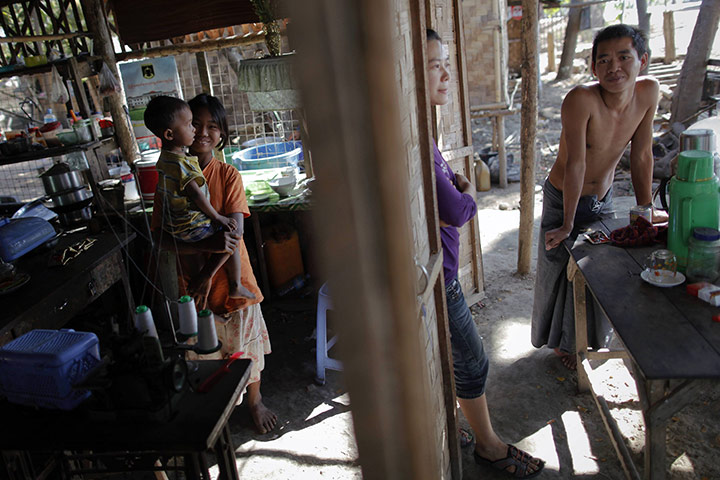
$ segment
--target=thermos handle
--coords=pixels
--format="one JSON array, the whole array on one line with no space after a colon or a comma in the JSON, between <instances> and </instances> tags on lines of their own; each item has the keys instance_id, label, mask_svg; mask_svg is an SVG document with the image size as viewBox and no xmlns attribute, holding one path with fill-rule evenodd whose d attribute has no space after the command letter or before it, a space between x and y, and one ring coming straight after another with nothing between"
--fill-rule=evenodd
<instances>
[{"instance_id":1,"label":"thermos handle","mask_svg":"<svg viewBox=\"0 0 720 480\"><path fill-rule=\"evenodd\" d=\"M662 178L659 186L657 192L657 196L659 196L660 200L662 206L665 211L669 211L667 200L667 187L670 180L669 178Z\"/></svg>"}]
</instances>

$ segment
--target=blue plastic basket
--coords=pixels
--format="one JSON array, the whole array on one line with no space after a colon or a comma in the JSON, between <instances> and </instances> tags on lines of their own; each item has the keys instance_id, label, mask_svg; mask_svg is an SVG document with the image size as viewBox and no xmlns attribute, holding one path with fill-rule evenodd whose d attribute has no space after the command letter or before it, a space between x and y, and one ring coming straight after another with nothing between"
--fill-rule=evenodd
<instances>
[{"instance_id":1,"label":"blue plastic basket","mask_svg":"<svg viewBox=\"0 0 720 480\"><path fill-rule=\"evenodd\" d=\"M70 410L90 396L89 390L74 389L73 385L82 380L90 370L100 362L98 339L95 334L70 330L42 330L38 329L27 333L0 348L0 393L7 397L10 402L40 407Z\"/></svg>"},{"instance_id":2,"label":"blue plastic basket","mask_svg":"<svg viewBox=\"0 0 720 480\"><path fill-rule=\"evenodd\" d=\"M298 161L302 158L302 149L301 142L294 141L292 142L279 142L260 145L245 149L233 154L233 164L240 170L248 170L283 167L288 166L297 166Z\"/></svg>"}]
</instances>

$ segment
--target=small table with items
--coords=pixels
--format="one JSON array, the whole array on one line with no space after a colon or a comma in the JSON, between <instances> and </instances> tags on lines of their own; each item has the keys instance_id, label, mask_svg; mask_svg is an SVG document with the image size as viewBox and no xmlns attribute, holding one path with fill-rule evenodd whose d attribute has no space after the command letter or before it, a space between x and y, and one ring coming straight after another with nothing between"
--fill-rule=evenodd
<instances>
[{"instance_id":1,"label":"small table with items","mask_svg":"<svg viewBox=\"0 0 720 480\"><path fill-rule=\"evenodd\" d=\"M252 195L253 192L258 191L264 194L267 189L254 190L255 185L272 179L281 174L282 168L273 169L242 171L243 182L245 186L250 211L256 250L258 259L258 266L260 271L261 287L264 298L268 300L272 297L267 264L263 248L264 243L260 222L260 214L309 211L312 207L309 188L305 186L306 182L304 174L296 175L297 182L295 188L290 191L288 195L282 197L275 193L270 193L266 195Z\"/></svg>"},{"instance_id":2,"label":"small table with items","mask_svg":"<svg viewBox=\"0 0 720 480\"><path fill-rule=\"evenodd\" d=\"M206 453L212 449L218 464L221 479L238 479L234 449L228 423L231 414L249 378L251 360L240 359L229 364L227 370L206 393L197 393L197 387L219 369L225 368L227 362L215 360L198 361L198 371L190 375L190 390L183 393L175 407L173 416L168 421L145 421L122 418L111 420L98 420L83 405L72 411L41 410L0 401L0 424L4 433L0 438L0 450L4 450L5 468L32 470L32 466L28 465L29 455L50 454L68 478L76 474L139 471L184 471L186 478L210 480ZM8 461L8 451L22 452L21 460ZM174 457L182 457L182 464L178 464Z\"/></svg>"},{"instance_id":3,"label":"small table with items","mask_svg":"<svg viewBox=\"0 0 720 480\"><path fill-rule=\"evenodd\" d=\"M720 309L693 296L686 292L686 283L669 288L660 288L640 279L648 256L662 246L623 248L608 244L590 245L581 234L575 242L568 240L564 244L570 254L567 277L573 282L579 390L592 392L621 462L628 478L641 478L631 458L604 398L595 392L594 387L603 380L592 367L590 361L625 357L632 366L645 422L644 478L665 479L666 426L674 414L694 400L701 389L720 380L720 323L714 322L712 318L720 313ZM606 314L624 348L620 351L599 352L588 349L586 306L586 287ZM602 230L607 234L628 224L626 215L623 219L611 218L603 219L590 226L590 230Z\"/></svg>"},{"instance_id":4,"label":"small table with items","mask_svg":"<svg viewBox=\"0 0 720 480\"><path fill-rule=\"evenodd\" d=\"M16 290L0 296L0 308L4 313L0 323L0 346L31 330L40 328L55 329L62 327L87 305L95 300L118 281L122 282L126 298L132 301L132 296L121 250L135 238L134 232L127 236L110 232L95 234L83 231L61 235L52 250L41 246L13 262L19 274L27 276L27 282ZM53 259L53 252L62 254L62 258Z\"/></svg>"}]
</instances>

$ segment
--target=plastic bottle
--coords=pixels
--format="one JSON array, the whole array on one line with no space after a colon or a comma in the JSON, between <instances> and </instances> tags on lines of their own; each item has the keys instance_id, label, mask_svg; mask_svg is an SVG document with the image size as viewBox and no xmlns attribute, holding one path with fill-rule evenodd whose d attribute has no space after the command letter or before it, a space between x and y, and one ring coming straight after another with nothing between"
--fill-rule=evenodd
<instances>
[{"instance_id":1,"label":"plastic bottle","mask_svg":"<svg viewBox=\"0 0 720 480\"><path fill-rule=\"evenodd\" d=\"M102 134L99 122L103 117L102 116L99 112L93 112L91 116L92 123L91 126L94 133L96 139L98 139L102 138Z\"/></svg>"},{"instance_id":2,"label":"plastic bottle","mask_svg":"<svg viewBox=\"0 0 720 480\"><path fill-rule=\"evenodd\" d=\"M686 271L688 279L692 282L714 282L720 274L719 265L720 267L720 231L714 228L696 227L688 241L688 262Z\"/></svg>"},{"instance_id":3,"label":"plastic bottle","mask_svg":"<svg viewBox=\"0 0 720 480\"><path fill-rule=\"evenodd\" d=\"M481 160L475 162L475 166L476 186L477 191L489 191L491 188L490 177L490 173L489 168L485 162Z\"/></svg>"},{"instance_id":4,"label":"plastic bottle","mask_svg":"<svg viewBox=\"0 0 720 480\"><path fill-rule=\"evenodd\" d=\"M299 290L306 285L306 279L310 276L301 274L302 275L298 275L282 286L278 288L277 292L278 296L283 296L295 290Z\"/></svg>"},{"instance_id":5,"label":"plastic bottle","mask_svg":"<svg viewBox=\"0 0 720 480\"><path fill-rule=\"evenodd\" d=\"M46 124L51 123L57 121L57 119L52 110L52 108L48 108L46 113L43 118L43 122Z\"/></svg>"}]
</instances>

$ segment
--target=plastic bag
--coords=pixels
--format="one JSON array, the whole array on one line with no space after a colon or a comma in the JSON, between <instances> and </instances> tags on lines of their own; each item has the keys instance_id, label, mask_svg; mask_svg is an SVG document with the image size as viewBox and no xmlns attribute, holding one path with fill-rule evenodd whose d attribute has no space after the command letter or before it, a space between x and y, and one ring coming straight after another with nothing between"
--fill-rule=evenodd
<instances>
[{"instance_id":1,"label":"plastic bag","mask_svg":"<svg viewBox=\"0 0 720 480\"><path fill-rule=\"evenodd\" d=\"M56 103L67 103L70 99L68 91L64 83L55 66L53 66L51 72L51 83L50 90L49 94L51 102Z\"/></svg>"},{"instance_id":2,"label":"plastic bag","mask_svg":"<svg viewBox=\"0 0 720 480\"><path fill-rule=\"evenodd\" d=\"M100 95L104 97L110 95L114 93L120 93L121 91L120 85L117 79L110 69L104 62L99 74L100 86Z\"/></svg>"}]
</instances>

